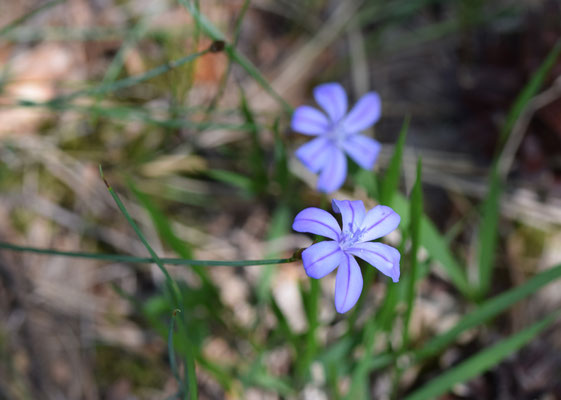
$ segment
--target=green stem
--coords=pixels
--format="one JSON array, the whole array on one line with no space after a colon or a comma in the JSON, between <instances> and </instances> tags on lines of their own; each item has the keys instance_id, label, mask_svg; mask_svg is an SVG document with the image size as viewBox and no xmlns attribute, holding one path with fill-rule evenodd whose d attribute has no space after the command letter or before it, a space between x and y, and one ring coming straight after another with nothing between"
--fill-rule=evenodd
<instances>
[{"instance_id":1,"label":"green stem","mask_svg":"<svg viewBox=\"0 0 561 400\"><path fill-rule=\"evenodd\" d=\"M17 27L25 22L29 19L44 11L65 1L66 0L54 0L43 4L27 13L4 26L0 28L0 37L6 34Z\"/></svg>"},{"instance_id":2,"label":"green stem","mask_svg":"<svg viewBox=\"0 0 561 400\"><path fill-rule=\"evenodd\" d=\"M189 398L192 400L197 400L198 396L197 381L195 367L195 350L187 333L189 330L186 314L184 311L184 302L182 294L176 282L174 281L159 257L150 245L144 235L130 215L117 194L104 177L103 171L101 165L99 165L100 175L119 209L129 224L133 229L143 244L162 273L165 277L166 286L170 293L175 307L181 311L182 319L181 327L183 328L182 336L186 347L185 352L185 361L186 389L185 398Z\"/></svg>"},{"instance_id":3,"label":"green stem","mask_svg":"<svg viewBox=\"0 0 561 400\"><path fill-rule=\"evenodd\" d=\"M0 249L15 251L66 257L83 258L120 262L133 263L156 263L156 260L150 257L139 257L116 254L93 253L85 252L62 251L58 250L17 245L5 242L0 242ZM164 264L172 265L195 266L230 266L234 267L282 264L298 261L299 257L290 257L292 258L276 259L246 260L223 261L217 260L197 260L177 258L160 258L159 260Z\"/></svg>"},{"instance_id":4,"label":"green stem","mask_svg":"<svg viewBox=\"0 0 561 400\"><path fill-rule=\"evenodd\" d=\"M219 84L218 89L207 110L207 113L210 114L216 107L218 103L222 97L225 91L228 80L232 70L233 64L232 58L228 58L228 62L226 70L221 79ZM241 31L242 22L248 9L250 4L250 0L245 0L241 10L235 24L234 34L234 38L231 44L232 48L236 48L238 43Z\"/></svg>"},{"instance_id":5,"label":"green stem","mask_svg":"<svg viewBox=\"0 0 561 400\"><path fill-rule=\"evenodd\" d=\"M235 62L243 68L263 89L281 105L286 113L291 114L293 110L291 106L280 96L262 75L252 62L241 53L230 43L226 43L224 50L231 60ZM224 41L226 36L204 16L190 0L178 0L180 4L186 8L187 10L200 25L202 30L210 39Z\"/></svg>"}]
</instances>

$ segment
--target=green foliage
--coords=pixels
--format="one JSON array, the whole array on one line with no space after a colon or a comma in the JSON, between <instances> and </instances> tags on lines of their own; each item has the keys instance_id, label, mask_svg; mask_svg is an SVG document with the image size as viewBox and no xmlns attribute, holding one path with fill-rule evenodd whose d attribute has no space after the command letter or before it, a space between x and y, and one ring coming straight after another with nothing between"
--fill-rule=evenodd
<instances>
[{"instance_id":1,"label":"green foliage","mask_svg":"<svg viewBox=\"0 0 561 400\"><path fill-rule=\"evenodd\" d=\"M545 59L537 71L533 75L531 79L517 97L508 114L505 122L502 128L499 138L499 148L500 150L510 135L515 124L524 109L528 103L539 91L558 58L561 53L561 40L558 40Z\"/></svg>"},{"instance_id":2,"label":"green foliage","mask_svg":"<svg viewBox=\"0 0 561 400\"><path fill-rule=\"evenodd\" d=\"M181 312L178 308L172 312L169 324L168 343L168 348L169 362L172 373L176 379L181 391L183 390L182 385L182 381L179 375L178 365L177 365L173 340L174 329L175 323L175 318L177 314Z\"/></svg>"},{"instance_id":3,"label":"green foliage","mask_svg":"<svg viewBox=\"0 0 561 400\"><path fill-rule=\"evenodd\" d=\"M473 295L468 283L464 270L453 254L446 239L442 236L429 218L423 215L421 219L420 235L421 241L421 246L424 247L433 259L439 262L443 269L460 292L468 298L472 298ZM409 204L405 197L397 193L391 206L402 216L402 224L409 224L409 211L408 213Z\"/></svg>"},{"instance_id":4,"label":"green foliage","mask_svg":"<svg viewBox=\"0 0 561 400\"><path fill-rule=\"evenodd\" d=\"M414 306L415 294L415 289L418 278L418 261L417 254L420 246L421 224L421 220L423 213L422 175L422 163L420 158L417 165L417 174L416 179L411 196L411 209L410 213L411 217L410 232L411 241L410 264L410 269L405 271L407 287L406 296L406 308L403 331L402 348L405 349L409 346L409 325Z\"/></svg>"},{"instance_id":5,"label":"green foliage","mask_svg":"<svg viewBox=\"0 0 561 400\"><path fill-rule=\"evenodd\" d=\"M254 115L242 90L240 92L241 102L241 110L247 124L252 127L248 132L250 136L250 142L251 142L248 159L252 176L251 178L252 190L256 195L264 192L268 182L268 179L264 152L260 143L259 134L259 128Z\"/></svg>"},{"instance_id":6,"label":"green foliage","mask_svg":"<svg viewBox=\"0 0 561 400\"><path fill-rule=\"evenodd\" d=\"M537 292L544 286L553 282L561 277L561 264L538 274L520 286L511 289L481 304L477 309L466 315L452 328L446 332L433 338L420 349L414 352L417 360L420 361L436 355L454 342L459 335L463 332L481 325L505 311L519 301Z\"/></svg>"},{"instance_id":7,"label":"green foliage","mask_svg":"<svg viewBox=\"0 0 561 400\"><path fill-rule=\"evenodd\" d=\"M458 383L464 382L484 372L499 363L507 357L518 350L537 336L554 322L559 313L556 311L525 329L507 338L492 346L481 351L455 367L449 369L444 373L438 377L430 381L422 387L404 399L408 400L418 400L433 399L444 393Z\"/></svg>"},{"instance_id":8,"label":"green foliage","mask_svg":"<svg viewBox=\"0 0 561 400\"><path fill-rule=\"evenodd\" d=\"M502 191L501 184L496 166L491 172L489 191L483 205L483 210L481 222L479 229L478 253L479 257L478 271L479 280L477 289L479 298L484 297L490 289L493 272L498 240L498 225L500 214L500 196Z\"/></svg>"},{"instance_id":9,"label":"green foliage","mask_svg":"<svg viewBox=\"0 0 561 400\"><path fill-rule=\"evenodd\" d=\"M156 263L163 274L165 278L167 289L171 297L174 307L180 309L182 317L185 314L183 300L177 284L172 278L161 260L149 244L144 235L131 217L117 194L105 179L100 164L100 174L106 185L108 190L119 209L129 224L133 229ZM195 372L195 365L193 352L193 348L188 335L181 335L180 337L185 347L185 351L183 354L185 358L187 379L184 382L187 387L186 391L189 395L191 399L195 400L198 398L197 383ZM184 333L187 329L185 316L181 327Z\"/></svg>"},{"instance_id":10,"label":"green foliage","mask_svg":"<svg viewBox=\"0 0 561 400\"><path fill-rule=\"evenodd\" d=\"M290 228L290 219L291 213L288 207L282 204L281 203L273 213L271 222L268 230L267 239L270 241L280 238L286 235ZM257 287L257 297L260 304L264 304L271 299L270 290L272 281L273 281L275 273L275 266L271 264L263 268L263 270L260 275ZM274 252L268 252L266 257L275 257L279 255Z\"/></svg>"},{"instance_id":11,"label":"green foliage","mask_svg":"<svg viewBox=\"0 0 561 400\"><path fill-rule=\"evenodd\" d=\"M409 130L410 118L406 118L403 123L398 139L396 143L394 152L390 162L389 166L381 183L380 194L380 203L389 205L393 204L393 200L399 186L401 173L401 167L403 155L403 151L408 130Z\"/></svg>"},{"instance_id":12,"label":"green foliage","mask_svg":"<svg viewBox=\"0 0 561 400\"><path fill-rule=\"evenodd\" d=\"M229 184L238 188L242 190L246 195L250 196L253 192L254 186L252 179L248 176L243 175L239 173L223 170L213 169L206 171L206 175L218 181Z\"/></svg>"}]
</instances>

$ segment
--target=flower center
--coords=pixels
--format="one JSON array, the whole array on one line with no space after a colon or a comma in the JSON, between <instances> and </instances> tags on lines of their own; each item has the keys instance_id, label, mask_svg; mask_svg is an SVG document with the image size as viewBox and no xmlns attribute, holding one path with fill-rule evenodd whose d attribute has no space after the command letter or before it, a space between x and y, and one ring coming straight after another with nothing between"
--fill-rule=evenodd
<instances>
[{"instance_id":1,"label":"flower center","mask_svg":"<svg viewBox=\"0 0 561 400\"><path fill-rule=\"evenodd\" d=\"M330 131L327 134L327 138L333 142L336 145L340 147L344 141L347 134L343 126L342 121L341 121L334 123L331 127Z\"/></svg>"},{"instance_id":2,"label":"flower center","mask_svg":"<svg viewBox=\"0 0 561 400\"><path fill-rule=\"evenodd\" d=\"M364 230L357 229L353 229L352 225L349 223L349 229L343 231L339 239L339 245L342 250L345 250L354 246L358 242L360 241L364 233Z\"/></svg>"}]
</instances>

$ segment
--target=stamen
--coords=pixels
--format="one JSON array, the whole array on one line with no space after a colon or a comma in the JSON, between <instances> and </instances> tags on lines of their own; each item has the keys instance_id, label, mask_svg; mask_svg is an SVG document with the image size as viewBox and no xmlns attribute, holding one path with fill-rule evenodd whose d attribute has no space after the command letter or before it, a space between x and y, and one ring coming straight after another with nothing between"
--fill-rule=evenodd
<instances>
[{"instance_id":1,"label":"stamen","mask_svg":"<svg viewBox=\"0 0 561 400\"><path fill-rule=\"evenodd\" d=\"M339 244L341 249L344 250L351 247L355 244L360 241L364 233L364 230L353 230L351 225L349 222L349 230L342 233L339 239Z\"/></svg>"}]
</instances>

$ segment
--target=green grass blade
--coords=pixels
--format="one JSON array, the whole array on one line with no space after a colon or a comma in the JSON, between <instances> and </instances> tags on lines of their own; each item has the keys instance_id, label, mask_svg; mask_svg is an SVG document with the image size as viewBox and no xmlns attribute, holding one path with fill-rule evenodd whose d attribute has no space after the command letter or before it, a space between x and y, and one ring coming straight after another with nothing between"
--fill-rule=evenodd
<instances>
[{"instance_id":1,"label":"green grass blade","mask_svg":"<svg viewBox=\"0 0 561 400\"><path fill-rule=\"evenodd\" d=\"M125 58L127 51L137 43L146 32L147 27L145 21L141 20L129 31L121 46L108 67L101 83L103 85L108 85L116 81L122 69L125 62ZM103 93L98 93L95 100L95 106L98 106L103 97ZM95 115L91 125L95 125L97 115Z\"/></svg>"},{"instance_id":2,"label":"green grass blade","mask_svg":"<svg viewBox=\"0 0 561 400\"><path fill-rule=\"evenodd\" d=\"M201 13L199 9L193 1L189 0L178 0L180 4L184 6L189 12L193 17L200 28L210 39L215 40L225 40L223 33L217 28Z\"/></svg>"},{"instance_id":3,"label":"green grass blade","mask_svg":"<svg viewBox=\"0 0 561 400\"><path fill-rule=\"evenodd\" d=\"M252 194L254 186L252 178L238 173L226 170L212 169L204 171L207 176L217 181L225 183L236 187L240 189L244 192L248 194Z\"/></svg>"},{"instance_id":4,"label":"green grass blade","mask_svg":"<svg viewBox=\"0 0 561 400\"><path fill-rule=\"evenodd\" d=\"M357 398L367 398L368 392L368 385L369 375L371 371L377 365L372 365L373 355L377 335L389 333L397 316L396 307L399 301L402 290L399 285L388 282L387 289L383 302L376 312L376 314L367 320L362 331L362 338L363 354L354 369L352 375L351 386L347 395L345 398L351 400ZM355 319L349 325L349 329L347 335L351 336L355 334L352 329ZM368 265L365 274L374 270L375 269ZM404 246L402 241L400 252L402 252Z\"/></svg>"},{"instance_id":5,"label":"green grass blade","mask_svg":"<svg viewBox=\"0 0 561 400\"><path fill-rule=\"evenodd\" d=\"M496 163L491 171L489 190L483 205L483 212L479 229L478 256L479 265L478 266L478 276L479 280L477 286L478 298L483 298L488 292L491 286L496 250L498 242L498 225L500 214L500 198L502 190L501 183Z\"/></svg>"},{"instance_id":6,"label":"green grass blade","mask_svg":"<svg viewBox=\"0 0 561 400\"><path fill-rule=\"evenodd\" d=\"M136 188L133 182L130 180L127 182L130 189L141 204L150 216L160 237L180 256L185 259L189 259L193 257L193 251L190 245L178 237L175 233L168 218L154 205L148 196ZM212 293L214 298L218 299L218 290L202 266L195 264L191 267L200 279L205 289Z\"/></svg>"},{"instance_id":7,"label":"green grass blade","mask_svg":"<svg viewBox=\"0 0 561 400\"><path fill-rule=\"evenodd\" d=\"M270 241L283 237L289 232L291 220L291 212L289 208L283 204L280 204L273 213L269 228L267 234L267 240ZM259 277L257 288L257 296L258 302L262 305L267 303L271 297L271 283L274 277L275 271L272 265L271 265L264 268ZM267 255L273 257L279 254L275 252L268 252Z\"/></svg>"},{"instance_id":8,"label":"green grass blade","mask_svg":"<svg viewBox=\"0 0 561 400\"><path fill-rule=\"evenodd\" d=\"M267 171L264 152L259 139L259 127L256 121L256 119L248 103L243 90L240 90L241 106L241 110L247 124L253 128L247 130L250 136L251 144L250 150L247 158L250 164L252 175L252 179L253 193L258 194L264 192L268 182Z\"/></svg>"},{"instance_id":9,"label":"green grass blade","mask_svg":"<svg viewBox=\"0 0 561 400\"><path fill-rule=\"evenodd\" d=\"M292 108L271 86L255 66L231 44L226 43L225 50L229 57L238 64L270 95L282 106L287 113L292 113ZM194 5L192 1L186 0L178 0L180 4L184 6L198 23L205 34L213 40L225 40L224 34L209 21L203 14L199 12L198 8Z\"/></svg>"},{"instance_id":10,"label":"green grass blade","mask_svg":"<svg viewBox=\"0 0 561 400\"><path fill-rule=\"evenodd\" d=\"M269 373L261 360L257 361L253 367L242 379L246 386L254 386L262 388L273 393L277 393L283 397L281 398L293 398L294 394L294 389L288 380L280 377L274 376Z\"/></svg>"},{"instance_id":11,"label":"green grass blade","mask_svg":"<svg viewBox=\"0 0 561 400\"><path fill-rule=\"evenodd\" d=\"M393 198L399 187L401 167L405 142L410 122L410 118L406 117L402 125L396 145L389 166L381 183L380 194L380 203L386 205L391 205Z\"/></svg>"},{"instance_id":12,"label":"green grass blade","mask_svg":"<svg viewBox=\"0 0 561 400\"><path fill-rule=\"evenodd\" d=\"M183 319L183 323L181 327L185 330L187 329L181 293L176 283L171 277L161 260L152 248L141 231L128 212L117 194L105 179L100 164L100 174L109 192L113 198L119 209L129 224L133 229L158 266L165 278L166 285L172 297L175 306L182 311ZM195 373L195 365L193 349L187 334L181 336L183 342L187 348L185 354L187 374L188 376L187 381L188 385L187 389L191 399L196 400L198 397L197 381Z\"/></svg>"},{"instance_id":13,"label":"green grass blade","mask_svg":"<svg viewBox=\"0 0 561 400\"><path fill-rule=\"evenodd\" d=\"M414 352L415 358L418 361L437 355L441 351L456 340L461 333L469 329L479 326L512 306L512 305L530 295L535 293L544 286L560 278L561 278L561 264L560 264L536 275L520 286L511 289L487 301L481 305L475 310L463 317L453 328L431 340L418 351Z\"/></svg>"},{"instance_id":14,"label":"green grass blade","mask_svg":"<svg viewBox=\"0 0 561 400\"><path fill-rule=\"evenodd\" d=\"M380 310L387 310L391 306L397 302L397 292L393 286L388 286L388 290L383 304L375 317L370 319L363 329L363 342L365 350L363 355L355 366L352 373L350 389L345 397L347 400L367 398L368 392L368 381L370 372L377 367L370 362L373 360L373 351L376 337L382 325L387 321L389 317L380 313ZM389 366L393 361L392 357L384 366ZM351 336L353 332L349 331L347 337Z\"/></svg>"},{"instance_id":15,"label":"green grass blade","mask_svg":"<svg viewBox=\"0 0 561 400\"><path fill-rule=\"evenodd\" d=\"M420 236L420 245L425 248L433 259L437 260L441 264L443 269L456 287L465 297L472 298L473 294L466 277L464 270L451 252L446 239L442 236L429 218L423 215L421 219ZM394 197L392 204L392 208L402 217L402 223L405 227L409 222L409 204L407 199L398 192Z\"/></svg>"},{"instance_id":16,"label":"green grass blade","mask_svg":"<svg viewBox=\"0 0 561 400\"><path fill-rule=\"evenodd\" d=\"M505 339L490 347L483 350L429 382L419 389L405 398L407 400L417 400L434 399L445 393L456 384L467 381L488 370L499 363L504 359L517 351L533 339L553 323L560 312L555 311L543 319L523 330Z\"/></svg>"},{"instance_id":17,"label":"green grass blade","mask_svg":"<svg viewBox=\"0 0 561 400\"><path fill-rule=\"evenodd\" d=\"M273 178L279 186L281 190L281 195L284 201L289 201L292 196L291 189L290 191L291 176L288 165L288 159L286 146L279 128L279 119L277 118L273 126L273 130L275 143L274 150L274 165L275 165Z\"/></svg>"},{"instance_id":18,"label":"green grass blade","mask_svg":"<svg viewBox=\"0 0 561 400\"><path fill-rule=\"evenodd\" d=\"M46 10L66 1L67 0L54 0L45 3L41 5L27 13L4 26L0 28L0 36L3 36L27 21L28 20Z\"/></svg>"},{"instance_id":19,"label":"green grass blade","mask_svg":"<svg viewBox=\"0 0 561 400\"><path fill-rule=\"evenodd\" d=\"M141 20L127 33L127 37L125 38L123 43L111 62L106 71L101 84L107 85L114 82L117 78L123 67L125 62L125 58L127 51L139 41L147 31L147 26L145 21Z\"/></svg>"},{"instance_id":20,"label":"green grass blade","mask_svg":"<svg viewBox=\"0 0 561 400\"><path fill-rule=\"evenodd\" d=\"M308 291L302 290L303 301L305 308L308 326L308 329L304 336L303 348L302 348L297 360L296 371L297 376L304 381L308 378L310 371L310 366L318 350L317 331L319 324L318 312L320 291L321 289L319 280L311 278L309 279L310 287Z\"/></svg>"},{"instance_id":21,"label":"green grass blade","mask_svg":"<svg viewBox=\"0 0 561 400\"><path fill-rule=\"evenodd\" d=\"M277 331L290 343L294 344L295 340L295 335L291 328L287 318L281 309L273 296L271 296L270 302L272 310L274 314L277 321L276 331Z\"/></svg>"},{"instance_id":22,"label":"green grass blade","mask_svg":"<svg viewBox=\"0 0 561 400\"><path fill-rule=\"evenodd\" d=\"M360 168L356 172L353 176L353 181L356 186L363 187L366 191L369 198L374 199L380 199L379 193L381 184L380 185L380 181L372 171L368 171L364 169Z\"/></svg>"},{"instance_id":23,"label":"green grass blade","mask_svg":"<svg viewBox=\"0 0 561 400\"><path fill-rule=\"evenodd\" d=\"M249 59L230 45L226 45L226 50L227 54L249 74L264 90L282 106L286 113L291 114L293 110L292 106L285 101L274 89L253 64Z\"/></svg>"},{"instance_id":24,"label":"green grass blade","mask_svg":"<svg viewBox=\"0 0 561 400\"><path fill-rule=\"evenodd\" d=\"M498 240L498 221L500 214L500 197L502 190L502 185L499 173L499 167L495 161L492 167L488 194L484 202L483 211L480 228L480 239L478 245L478 273L477 292L478 298L483 298L490 289L496 248ZM499 144L499 159L505 144L516 122L529 102L539 91L551 69L561 53L561 39L554 46L544 61L518 96L510 110L503 128L500 133Z\"/></svg>"},{"instance_id":25,"label":"green grass blade","mask_svg":"<svg viewBox=\"0 0 561 400\"><path fill-rule=\"evenodd\" d=\"M561 52L561 40L558 40L544 61L533 75L530 81L525 86L516 99L509 112L500 134L499 141L499 148L501 149L509 136L518 118L532 97L534 97L540 89L549 73L556 62Z\"/></svg>"},{"instance_id":26,"label":"green grass blade","mask_svg":"<svg viewBox=\"0 0 561 400\"><path fill-rule=\"evenodd\" d=\"M117 262L138 263L158 263L155 259L148 257L139 257L116 254L113 254L64 251L26 246L21 246L5 242L0 242L0 249L21 252L25 252L55 256L92 259ZM217 260L197 260L177 258L160 258L161 263L171 265L194 266L194 265L205 266L224 266L239 267L291 263L301 259L295 256L290 258L278 259L248 260L223 261Z\"/></svg>"},{"instance_id":27,"label":"green grass blade","mask_svg":"<svg viewBox=\"0 0 561 400\"><path fill-rule=\"evenodd\" d=\"M57 107L62 103L66 103L79 97L105 94L130 87L151 79L177 68L185 64L193 61L199 57L210 51L207 49L199 52L194 53L179 59L159 66L145 73L105 84L101 84L92 88L79 90L70 94L57 97L44 103L40 103L26 100L20 100L19 103L22 106L28 106L33 107L38 106Z\"/></svg>"},{"instance_id":28,"label":"green grass blade","mask_svg":"<svg viewBox=\"0 0 561 400\"><path fill-rule=\"evenodd\" d=\"M168 128L187 128L199 131L214 129L237 130L243 131L254 127L246 124L224 123L211 121L205 122L195 122L187 119L189 116L185 114L176 118L155 118L151 113L136 107L132 107L113 105L110 107L96 106L98 105L88 106L83 106L75 104L52 104L48 106L54 110L70 110L78 113L89 114L93 113L102 117L128 121L139 121L146 123ZM28 106L45 106L47 103L32 103Z\"/></svg>"},{"instance_id":29,"label":"green grass blade","mask_svg":"<svg viewBox=\"0 0 561 400\"><path fill-rule=\"evenodd\" d=\"M473 292L470 286L463 268L451 252L446 238L440 234L432 222L424 214L421 219L420 238L422 247L426 249L432 258L440 262L444 270L458 290L466 297L471 299L473 296ZM409 215L410 207L409 202L404 196L395 191L392 201L391 206L401 217L401 226L408 226L410 217ZM364 187L370 197L375 198L378 193L375 176L371 173L362 170L354 176L357 185Z\"/></svg>"},{"instance_id":30,"label":"green grass blade","mask_svg":"<svg viewBox=\"0 0 561 400\"><path fill-rule=\"evenodd\" d=\"M398 285L388 280L387 291L384 300L380 308L377 312L376 315L369 324L378 325L380 329L386 332L391 332L393 324L397 316L396 307L400 300L401 296L401 289ZM374 333L372 333L372 337L368 339L369 346L372 346L374 341ZM404 245L399 251L402 252Z\"/></svg>"},{"instance_id":31,"label":"green grass blade","mask_svg":"<svg viewBox=\"0 0 561 400\"><path fill-rule=\"evenodd\" d=\"M181 389L183 385L179 375L179 370L177 364L173 342L173 337L175 322L175 318L177 313L181 312L179 309L175 309L172 313L170 320L168 334L168 353L170 366L172 373L176 379Z\"/></svg>"},{"instance_id":32,"label":"green grass blade","mask_svg":"<svg viewBox=\"0 0 561 400\"><path fill-rule=\"evenodd\" d=\"M423 7L426 7L436 3L444 2L444 0L419 0L415 1L405 0L404 1L382 2L367 2L361 12L356 16L357 22L360 26L364 26L378 22L382 22L385 20L389 20L393 23L398 23L403 21L403 19L422 12Z\"/></svg>"},{"instance_id":33,"label":"green grass blade","mask_svg":"<svg viewBox=\"0 0 561 400\"><path fill-rule=\"evenodd\" d=\"M231 58L229 58L225 73L222 76L215 95L209 105L207 111L210 114L215 108L217 104L222 97L225 91L229 76L230 76L232 69L233 62ZM247 12L249 10L250 0L244 0L244 2L237 18L236 19L232 43L232 47L237 47L239 40L241 32L242 23Z\"/></svg>"},{"instance_id":34,"label":"green grass blade","mask_svg":"<svg viewBox=\"0 0 561 400\"><path fill-rule=\"evenodd\" d=\"M133 182L132 180L128 180L127 185L132 192L143 207L147 211L153 222L159 234L166 243L169 244L176 253L183 258L188 259L193 257L193 252L191 247L185 242L177 237L167 217L162 212L162 211L155 206L147 195L139 190Z\"/></svg>"},{"instance_id":35,"label":"green grass blade","mask_svg":"<svg viewBox=\"0 0 561 400\"><path fill-rule=\"evenodd\" d=\"M411 196L410 213L411 217L410 226L411 250L411 267L406 278L407 285L406 294L406 310L404 320L403 332L402 349L408 348L409 343L409 325L414 305L415 295L415 290L418 274L417 269L418 266L417 255L420 245L420 234L421 220L423 213L422 173L422 163L420 157L417 166L417 174L416 179Z\"/></svg>"}]
</instances>

